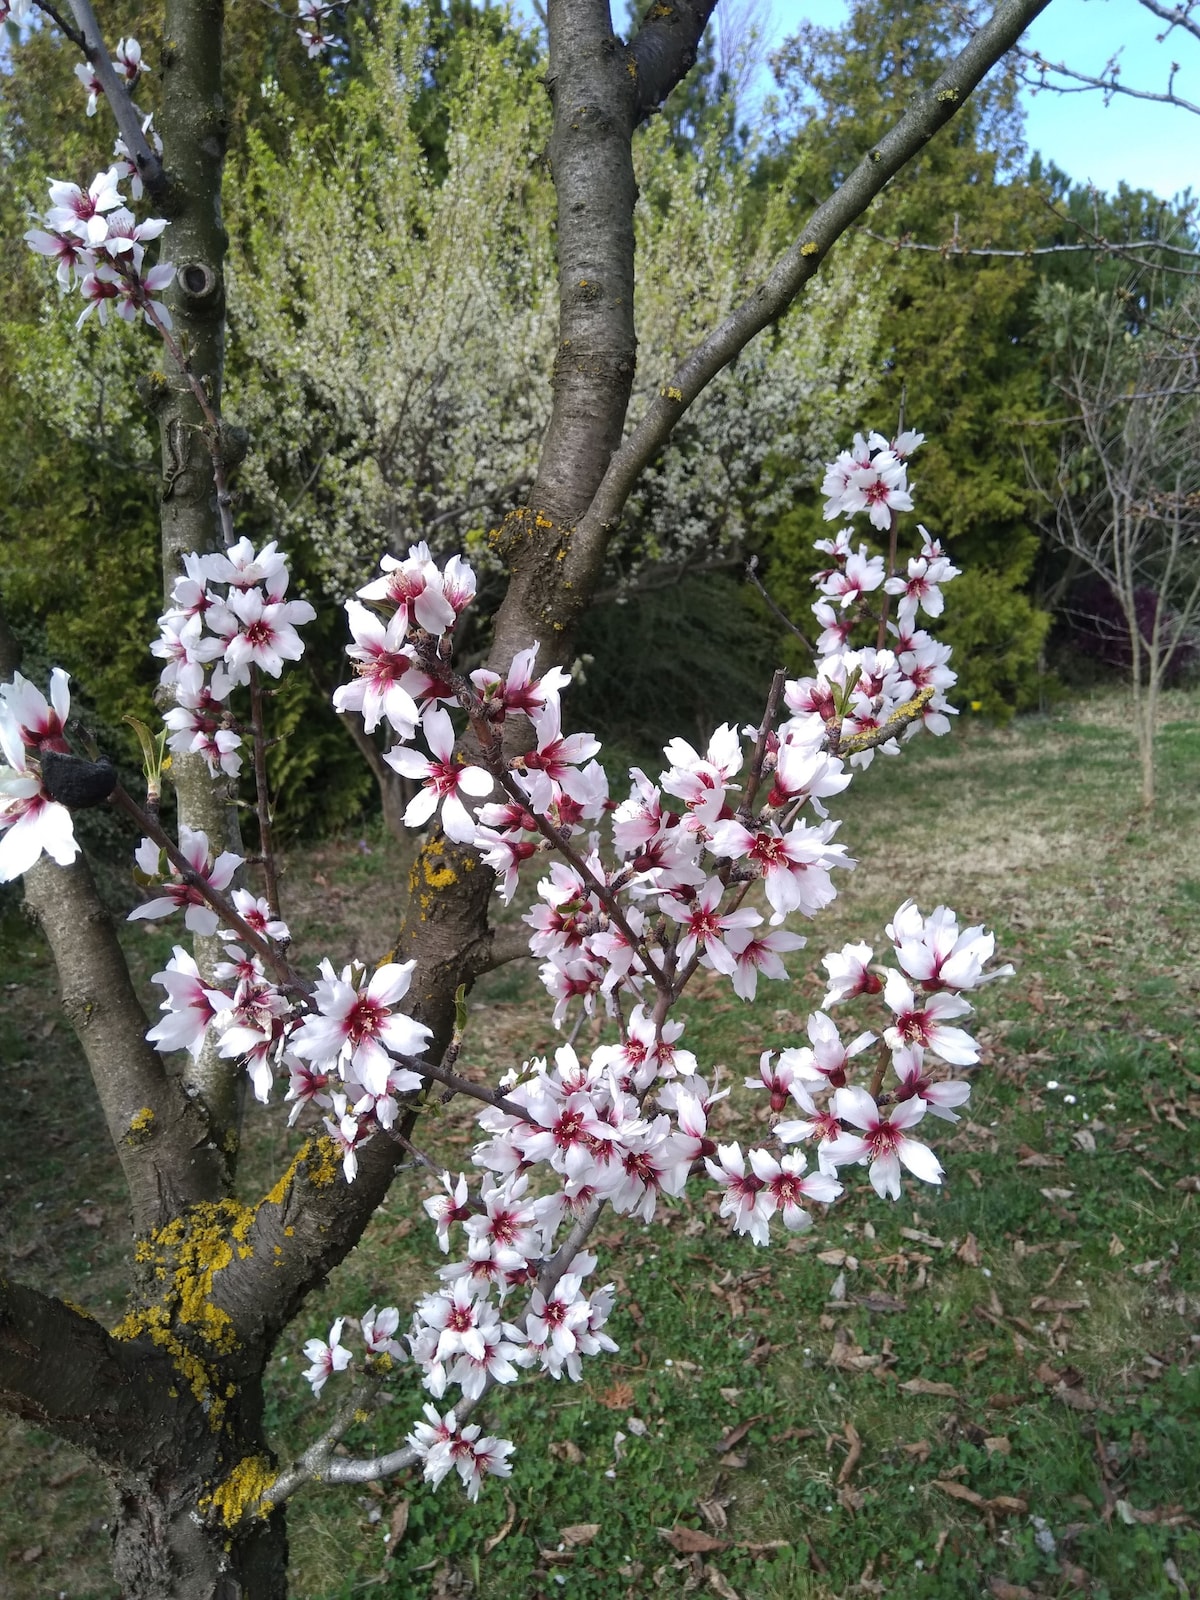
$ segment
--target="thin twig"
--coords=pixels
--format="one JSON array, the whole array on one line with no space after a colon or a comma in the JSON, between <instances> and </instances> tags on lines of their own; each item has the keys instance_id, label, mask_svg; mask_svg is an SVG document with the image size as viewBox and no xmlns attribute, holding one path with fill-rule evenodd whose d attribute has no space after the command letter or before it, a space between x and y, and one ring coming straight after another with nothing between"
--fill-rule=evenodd
<instances>
[{"instance_id":1,"label":"thin twig","mask_svg":"<svg viewBox=\"0 0 1200 1600\"><path fill-rule=\"evenodd\" d=\"M802 631L782 609L770 594L757 574L758 559L757 555L752 555L747 562L745 570L746 577L753 585L769 608L785 627L804 644L807 651L815 655L815 646Z\"/></svg>"},{"instance_id":2,"label":"thin twig","mask_svg":"<svg viewBox=\"0 0 1200 1600\"><path fill-rule=\"evenodd\" d=\"M266 765L266 744L263 714L263 692L260 674L256 665L251 662L250 669L251 722L253 738L253 761L256 790L256 805L260 842L260 848L269 912L272 920L280 917L277 875L272 840L272 824Z\"/></svg>"}]
</instances>

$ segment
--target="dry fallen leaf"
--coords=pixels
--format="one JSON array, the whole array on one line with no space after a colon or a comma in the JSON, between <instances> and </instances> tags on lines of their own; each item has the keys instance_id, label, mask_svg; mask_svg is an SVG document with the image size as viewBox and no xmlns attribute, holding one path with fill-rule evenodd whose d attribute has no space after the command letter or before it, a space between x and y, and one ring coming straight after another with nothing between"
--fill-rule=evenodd
<instances>
[{"instance_id":1,"label":"dry fallen leaf","mask_svg":"<svg viewBox=\"0 0 1200 1600\"><path fill-rule=\"evenodd\" d=\"M634 1397L634 1390L628 1382L622 1381L617 1381L597 1397L601 1405L607 1409L614 1410L626 1410L632 1402Z\"/></svg>"},{"instance_id":2,"label":"dry fallen leaf","mask_svg":"<svg viewBox=\"0 0 1200 1600\"><path fill-rule=\"evenodd\" d=\"M406 1530L409 1520L410 1502L406 1499L400 1501L394 1506L389 1524L388 1541L389 1552L394 1554Z\"/></svg>"},{"instance_id":3,"label":"dry fallen leaf","mask_svg":"<svg viewBox=\"0 0 1200 1600\"><path fill-rule=\"evenodd\" d=\"M671 1529L657 1528L658 1535L673 1548L683 1554L706 1553L728 1548L729 1542L702 1531L684 1526L678 1526Z\"/></svg>"},{"instance_id":4,"label":"dry fallen leaf","mask_svg":"<svg viewBox=\"0 0 1200 1600\"><path fill-rule=\"evenodd\" d=\"M698 1499L695 1506L709 1526L718 1532L724 1532L727 1528L728 1522L726 1509L727 1501L715 1498L710 1499Z\"/></svg>"},{"instance_id":5,"label":"dry fallen leaf","mask_svg":"<svg viewBox=\"0 0 1200 1600\"><path fill-rule=\"evenodd\" d=\"M976 1267L980 1265L982 1259L976 1237L973 1233L969 1233L955 1253L956 1258L968 1266Z\"/></svg>"},{"instance_id":6,"label":"dry fallen leaf","mask_svg":"<svg viewBox=\"0 0 1200 1600\"><path fill-rule=\"evenodd\" d=\"M1022 1515L1028 1510L1027 1502L1017 1497L1007 1496L997 1496L990 1499L969 1488L965 1485L949 1479L939 1478L934 1481L934 1486L949 1496L969 1504L979 1509L1003 1514Z\"/></svg>"},{"instance_id":7,"label":"dry fallen leaf","mask_svg":"<svg viewBox=\"0 0 1200 1600\"><path fill-rule=\"evenodd\" d=\"M563 1543L570 1547L578 1547L588 1544L594 1540L601 1530L601 1524L597 1523L570 1525L559 1529L559 1536Z\"/></svg>"},{"instance_id":8,"label":"dry fallen leaf","mask_svg":"<svg viewBox=\"0 0 1200 1600\"><path fill-rule=\"evenodd\" d=\"M549 1453L552 1458L563 1461L571 1465L581 1465L584 1459L583 1453L577 1445L570 1440L552 1442L549 1447Z\"/></svg>"},{"instance_id":9,"label":"dry fallen leaf","mask_svg":"<svg viewBox=\"0 0 1200 1600\"><path fill-rule=\"evenodd\" d=\"M988 1580L988 1591L994 1600L1034 1600L1033 1591L1023 1585L1016 1585L997 1577L993 1577Z\"/></svg>"},{"instance_id":10,"label":"dry fallen leaf","mask_svg":"<svg viewBox=\"0 0 1200 1600\"><path fill-rule=\"evenodd\" d=\"M1069 1408L1082 1412L1090 1412L1099 1409L1100 1402L1083 1390L1060 1385L1054 1392L1054 1397Z\"/></svg>"},{"instance_id":11,"label":"dry fallen leaf","mask_svg":"<svg viewBox=\"0 0 1200 1600\"><path fill-rule=\"evenodd\" d=\"M983 1441L984 1447L988 1454L998 1454L1006 1456L1011 1453L1011 1442L1007 1436L986 1436Z\"/></svg>"},{"instance_id":12,"label":"dry fallen leaf","mask_svg":"<svg viewBox=\"0 0 1200 1600\"><path fill-rule=\"evenodd\" d=\"M952 1384L915 1377L898 1385L900 1390L909 1394L935 1396L957 1399L959 1393Z\"/></svg>"},{"instance_id":13,"label":"dry fallen leaf","mask_svg":"<svg viewBox=\"0 0 1200 1600\"><path fill-rule=\"evenodd\" d=\"M714 1447L716 1453L723 1454L728 1451L745 1437L752 1427L762 1420L766 1420L769 1414L757 1414L731 1428Z\"/></svg>"},{"instance_id":14,"label":"dry fallen leaf","mask_svg":"<svg viewBox=\"0 0 1200 1600\"><path fill-rule=\"evenodd\" d=\"M82 1205L76 1209L75 1215L86 1227L97 1229L103 1226L105 1218L105 1212L99 1206L91 1205Z\"/></svg>"},{"instance_id":15,"label":"dry fallen leaf","mask_svg":"<svg viewBox=\"0 0 1200 1600\"><path fill-rule=\"evenodd\" d=\"M723 1600L740 1600L739 1595L720 1572L710 1564L705 1568L705 1576L709 1588Z\"/></svg>"},{"instance_id":16,"label":"dry fallen leaf","mask_svg":"<svg viewBox=\"0 0 1200 1600\"><path fill-rule=\"evenodd\" d=\"M862 1441L853 1423L848 1420L844 1424L844 1432L849 1448L837 1476L836 1483L840 1486L847 1484L857 1466L862 1454Z\"/></svg>"}]
</instances>

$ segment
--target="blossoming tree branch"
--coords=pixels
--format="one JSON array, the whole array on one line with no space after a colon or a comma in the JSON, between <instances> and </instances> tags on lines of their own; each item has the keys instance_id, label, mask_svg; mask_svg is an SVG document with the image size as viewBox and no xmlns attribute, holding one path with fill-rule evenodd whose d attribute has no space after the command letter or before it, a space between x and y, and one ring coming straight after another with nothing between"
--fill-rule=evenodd
<instances>
[{"instance_id":1,"label":"blossoming tree branch","mask_svg":"<svg viewBox=\"0 0 1200 1600\"><path fill-rule=\"evenodd\" d=\"M164 609L151 650L160 661L164 728L143 730L145 787L129 794L71 714L68 676L56 668L45 692L7 662L0 691L0 878L18 878L45 933L129 1190L134 1239L128 1311L113 1328L29 1287L0 1279L0 1400L95 1456L115 1488L114 1571L129 1597L285 1594L287 1501L305 1482L358 1483L416 1468L432 1487L454 1477L473 1499L489 1477L509 1475L521 1440L503 1437L503 1388L542 1375L571 1381L609 1350L614 1289L589 1241L605 1208L647 1222L689 1192L716 1188L721 1223L759 1245L807 1227L855 1181L898 1199L904 1172L929 1185L943 1178L930 1129L955 1120L981 1053L966 1027L972 991L999 974L991 934L905 899L887 927L822 957L828 991L804 1032L746 1064L746 1083L770 1099L770 1140L715 1141L711 1108L729 1095L675 1013L698 972L720 974L745 1001L785 971L852 860L828 808L872 760L895 758L916 734L949 732L950 653L932 634L956 567L915 519L908 465L923 436L863 434L827 468L811 673L766 684L756 724L718 727L702 750L676 737L654 777L634 768L612 793L595 736L570 729L569 643L627 496L688 405L754 335L785 310L874 194L949 118L1046 0L1008 0L804 227L768 278L680 365L635 429L624 426L634 366L631 139L688 69L716 0L655 5L629 44L614 37L606 0L550 0L548 89L555 109L550 156L559 198L560 350L537 483L498 532L509 575L485 665L463 670L454 643L477 587L469 562L415 536L346 600L351 675L334 705L388 735L387 763L412 786L405 822L424 836L412 900L372 967L294 951L277 880L266 772L270 683L302 656L313 605L290 594L286 554L238 535L230 479L247 443L222 417L221 12L215 0L167 0L159 105L150 116L132 98L146 67L136 38L107 49L88 0L71 0L69 17L34 3L78 48L86 112L116 117L115 157L87 186L48 176L48 206L25 235L88 323L116 317L149 325L147 398L162 428ZM305 1350L313 1393L332 1408L296 1459L280 1462L262 1425L262 1370L310 1290L355 1246L402 1165L428 1180L413 1193L447 1260L416 1305L351 1306ZM534 901L522 931L564 1041L552 1058L519 1061L494 1085L470 1076L462 994L513 950L488 913L524 885ZM74 814L102 804L128 820L140 919L164 920L179 940L161 973L159 1016L145 1016L75 837ZM293 1159L265 1196L238 1197L238 1129L246 1089L298 1125ZM443 1172L420 1148L423 1106L449 1092L477 1102L478 1140L465 1171ZM355 1455L352 1430L388 1388L408 1420L387 1454ZM297 31L318 62L340 13L305 0ZM235 802L244 779L253 795L258 849L242 845ZM574 1048L581 1015L603 1022L589 1055ZM31 26L29 0L3 0L10 20ZM168 777L178 825L159 818Z\"/></svg>"}]
</instances>

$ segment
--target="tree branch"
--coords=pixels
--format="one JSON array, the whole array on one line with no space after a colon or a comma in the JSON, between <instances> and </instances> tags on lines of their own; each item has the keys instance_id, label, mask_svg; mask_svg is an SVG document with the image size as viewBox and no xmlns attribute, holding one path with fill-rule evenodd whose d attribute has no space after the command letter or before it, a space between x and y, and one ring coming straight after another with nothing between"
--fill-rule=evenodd
<instances>
[{"instance_id":1,"label":"tree branch","mask_svg":"<svg viewBox=\"0 0 1200 1600\"><path fill-rule=\"evenodd\" d=\"M186 1206L216 1199L226 1191L227 1162L215 1143L203 1107L185 1094L179 1080L167 1074L161 1055L145 1040L147 1020L139 1002L113 924L97 892L87 863L82 857L69 867L59 867L45 857L24 874L25 898L49 943L60 979L62 1005L85 1054L129 1192L135 1230L144 1234L162 1225Z\"/></svg>"},{"instance_id":2,"label":"tree branch","mask_svg":"<svg viewBox=\"0 0 1200 1600\"><path fill-rule=\"evenodd\" d=\"M142 116L111 63L99 25L89 0L67 0L79 33L65 27L55 11L40 0L36 0L43 10L62 26L65 33L83 52L94 71L116 120L122 140L136 166L148 193L156 200L163 200L169 187L162 162L149 144L142 129Z\"/></svg>"},{"instance_id":3,"label":"tree branch","mask_svg":"<svg viewBox=\"0 0 1200 1600\"><path fill-rule=\"evenodd\" d=\"M629 47L636 73L638 122L646 120L665 100L695 63L700 41L718 0L676 0L668 5L656 0L649 7L641 26Z\"/></svg>"},{"instance_id":4,"label":"tree branch","mask_svg":"<svg viewBox=\"0 0 1200 1600\"><path fill-rule=\"evenodd\" d=\"M0 1275L0 1408L28 1423L48 1429L98 1460L136 1470L170 1458L187 1426L209 1432L199 1404L179 1395L178 1375L168 1353L147 1342L115 1340L94 1318L55 1299ZM189 1422L180 1417L182 1408L195 1411Z\"/></svg>"},{"instance_id":5,"label":"tree branch","mask_svg":"<svg viewBox=\"0 0 1200 1600\"><path fill-rule=\"evenodd\" d=\"M952 118L985 74L1011 47L1050 0L1001 0L992 18L978 30L929 90L915 97L901 119L863 159L847 180L817 209L790 249L781 257L765 281L688 356L649 407L642 421L617 451L585 515L578 522L564 566L564 581L588 593L594 585L608 536L641 473L665 443L676 424L697 397L755 336L786 311L816 272L838 238L847 231L886 184Z\"/></svg>"}]
</instances>

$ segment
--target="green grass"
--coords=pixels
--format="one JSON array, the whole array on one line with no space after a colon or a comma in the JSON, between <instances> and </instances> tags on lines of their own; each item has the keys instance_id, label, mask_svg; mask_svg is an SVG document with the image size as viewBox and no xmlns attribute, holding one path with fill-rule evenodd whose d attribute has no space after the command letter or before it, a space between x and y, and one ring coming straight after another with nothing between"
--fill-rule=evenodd
<instances>
[{"instance_id":1,"label":"green grass","mask_svg":"<svg viewBox=\"0 0 1200 1600\"><path fill-rule=\"evenodd\" d=\"M1131 741L1114 697L997 733L977 726L874 766L848 797L842 835L861 864L794 962L791 985L769 985L749 1009L709 980L684 1006L690 1047L738 1085L760 1050L793 1044L820 993L819 956L852 936L875 941L904 894L994 926L1018 977L982 992L978 1030L987 1050L966 1119L938 1143L949 1179L940 1192L910 1184L901 1203L887 1206L860 1183L811 1235L761 1251L726 1231L701 1193L648 1228L614 1217L601 1227L601 1277L619 1282L618 1355L591 1362L580 1385L528 1382L494 1399L488 1425L519 1442L514 1474L469 1505L449 1482L434 1496L409 1477L362 1492L305 1490L292 1508L293 1590L303 1600L362 1594L597 1599L706 1592L764 1600L883 1594L920 1600L1007 1593L1122 1600L1200 1594L1200 1379L1197 1363L1200 1056L1194 1025L1200 974L1200 733L1195 700L1172 696L1162 737L1162 806L1151 824L1139 815ZM0 1134L7 1237L19 1274L116 1317L125 1237L118 1176L64 1024L51 1031L53 978L31 932L10 918L3 935L10 981L0 1031L9 1116ZM0 1593L108 1597L99 1480L63 1448L7 1422L0 1451ZM360 1247L311 1301L270 1370L269 1415L283 1451L302 1444L318 1425L298 1348L341 1310L412 1301L441 1261L415 1187L400 1183ZM392 929L378 914L404 864L377 836L369 856L350 840L293 862L294 922L307 949L326 939L336 959L380 954ZM555 1043L529 974L509 967L475 990L465 1060L492 1076ZM399 1381L395 1400L348 1442L353 1450L395 1446L424 1399ZM246 1182L265 1180L290 1146L277 1110L250 1119ZM426 1132L429 1149L456 1169L469 1155L470 1109L456 1104ZM131 947L139 973L151 973L171 941L135 927ZM721 1134L743 1137L761 1102L737 1088ZM382 1537L405 1502L408 1532L391 1555ZM689 1551L686 1531L709 1533L716 1548ZM598 1524L594 1537L572 1544L562 1530Z\"/></svg>"}]
</instances>

